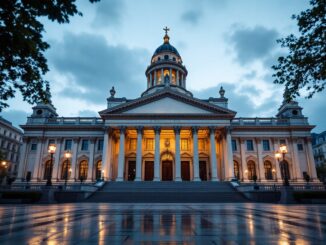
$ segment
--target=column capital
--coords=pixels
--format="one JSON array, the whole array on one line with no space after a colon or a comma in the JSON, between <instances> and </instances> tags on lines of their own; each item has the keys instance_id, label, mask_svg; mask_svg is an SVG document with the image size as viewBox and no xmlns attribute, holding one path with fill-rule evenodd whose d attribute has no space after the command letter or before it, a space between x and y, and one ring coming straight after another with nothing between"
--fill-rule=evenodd
<instances>
[{"instance_id":1,"label":"column capital","mask_svg":"<svg viewBox=\"0 0 326 245\"><path fill-rule=\"evenodd\" d=\"M154 129L155 134L160 134L161 130L161 127L159 126L155 126Z\"/></svg>"},{"instance_id":2,"label":"column capital","mask_svg":"<svg viewBox=\"0 0 326 245\"><path fill-rule=\"evenodd\" d=\"M191 129L192 133L195 134L193 133L197 134L198 132L199 127L197 126L192 126Z\"/></svg>"},{"instance_id":3,"label":"column capital","mask_svg":"<svg viewBox=\"0 0 326 245\"><path fill-rule=\"evenodd\" d=\"M22 138L22 142L25 143L27 143L29 141L29 137L23 136Z\"/></svg>"},{"instance_id":4,"label":"column capital","mask_svg":"<svg viewBox=\"0 0 326 245\"><path fill-rule=\"evenodd\" d=\"M175 134L180 134L181 130L181 127L179 126L175 126L174 129Z\"/></svg>"},{"instance_id":5,"label":"column capital","mask_svg":"<svg viewBox=\"0 0 326 245\"><path fill-rule=\"evenodd\" d=\"M215 133L216 129L216 127L214 126L210 126L208 127L209 129L210 134L211 133Z\"/></svg>"},{"instance_id":6,"label":"column capital","mask_svg":"<svg viewBox=\"0 0 326 245\"><path fill-rule=\"evenodd\" d=\"M137 133L139 133L143 134L143 131L144 127L142 126L138 126L136 127Z\"/></svg>"},{"instance_id":7,"label":"column capital","mask_svg":"<svg viewBox=\"0 0 326 245\"><path fill-rule=\"evenodd\" d=\"M226 126L225 129L227 134L231 134L232 128L231 126Z\"/></svg>"},{"instance_id":8,"label":"column capital","mask_svg":"<svg viewBox=\"0 0 326 245\"><path fill-rule=\"evenodd\" d=\"M78 143L80 141L80 137L75 137L74 139L73 137L73 142L76 143Z\"/></svg>"},{"instance_id":9,"label":"column capital","mask_svg":"<svg viewBox=\"0 0 326 245\"><path fill-rule=\"evenodd\" d=\"M119 126L120 133L124 133L122 134L126 133L126 126Z\"/></svg>"},{"instance_id":10,"label":"column capital","mask_svg":"<svg viewBox=\"0 0 326 245\"><path fill-rule=\"evenodd\" d=\"M96 137L92 137L88 140L90 140L90 142L94 144L96 142L97 138Z\"/></svg>"}]
</instances>

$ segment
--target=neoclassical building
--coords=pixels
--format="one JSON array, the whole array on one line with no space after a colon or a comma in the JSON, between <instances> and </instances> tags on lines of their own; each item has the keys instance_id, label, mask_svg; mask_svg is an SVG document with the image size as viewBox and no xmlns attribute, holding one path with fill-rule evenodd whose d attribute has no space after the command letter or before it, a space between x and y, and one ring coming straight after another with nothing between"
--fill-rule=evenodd
<instances>
[{"instance_id":1,"label":"neoclassical building","mask_svg":"<svg viewBox=\"0 0 326 245\"><path fill-rule=\"evenodd\" d=\"M236 112L228 108L228 100L222 87L217 98L199 99L186 89L188 72L178 51L170 43L169 37L166 31L163 44L156 49L145 72L147 88L138 99L115 98L115 89L111 89L106 108L99 112L99 118L77 117L59 117L53 105L47 104L39 104L33 107L33 114L27 119L27 123L21 126L24 130L23 144L19 169L19 179L23 179L30 175L32 181L43 182L51 175L53 183L62 181L67 177L70 182L82 180L91 182L100 178L109 181L224 181L236 178L244 182L252 181L256 177L259 182L281 182L286 173L291 182L302 182L304 174L309 174L312 180L316 180L316 173L312 149L310 132L313 126L309 125L307 118L303 116L301 107L295 101L288 103L284 102L276 112L276 117L264 118L236 118ZM279 162L274 156L280 145L286 145L288 151L284 157L284 167L281 171ZM48 152L48 145L56 145L56 151L51 156ZM71 157L64 156L66 151L71 152Z\"/></svg>"}]
</instances>

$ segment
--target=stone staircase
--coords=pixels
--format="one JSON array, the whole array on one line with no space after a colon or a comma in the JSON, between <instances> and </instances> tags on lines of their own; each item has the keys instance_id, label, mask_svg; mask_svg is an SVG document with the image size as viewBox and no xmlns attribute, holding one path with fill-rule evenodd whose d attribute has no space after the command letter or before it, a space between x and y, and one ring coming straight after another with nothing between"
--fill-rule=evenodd
<instances>
[{"instance_id":1,"label":"stone staircase","mask_svg":"<svg viewBox=\"0 0 326 245\"><path fill-rule=\"evenodd\" d=\"M250 202L242 194L233 188L229 182L180 182L167 181L163 182L107 182L103 187L84 201L87 202L134 203L205 203Z\"/></svg>"}]
</instances>

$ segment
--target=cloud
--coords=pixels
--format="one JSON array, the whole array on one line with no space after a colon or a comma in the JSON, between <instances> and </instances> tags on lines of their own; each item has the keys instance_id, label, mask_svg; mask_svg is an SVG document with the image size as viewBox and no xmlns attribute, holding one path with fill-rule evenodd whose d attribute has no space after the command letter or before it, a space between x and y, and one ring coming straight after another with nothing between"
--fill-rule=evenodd
<instances>
[{"instance_id":1,"label":"cloud","mask_svg":"<svg viewBox=\"0 0 326 245\"><path fill-rule=\"evenodd\" d=\"M26 124L27 120L27 117L31 115L31 113L28 113L24 111L18 110L4 110L0 116L1 116L5 119L9 121L13 124L13 126L17 127L20 129L19 125L21 125Z\"/></svg>"},{"instance_id":2,"label":"cloud","mask_svg":"<svg viewBox=\"0 0 326 245\"><path fill-rule=\"evenodd\" d=\"M228 38L233 46L236 55L236 59L241 65L247 64L254 61L258 59L263 59L267 57L276 46L276 40L279 35L277 31L273 29L268 29L264 27L260 26L256 26L255 28L248 28L238 27Z\"/></svg>"},{"instance_id":3,"label":"cloud","mask_svg":"<svg viewBox=\"0 0 326 245\"><path fill-rule=\"evenodd\" d=\"M241 86L241 89L239 89L239 85L235 84L225 83L222 87L226 90L225 95L228 99L228 108L237 112L236 117L270 117L274 116L277 112L278 107L281 103L277 97L273 96L269 99L264 100L261 104L258 105L254 103L253 97L259 97L261 91L253 86L245 85L247 86ZM216 86L199 91L194 91L194 95L199 98L203 99L207 99L210 97L220 97L219 92L220 86Z\"/></svg>"},{"instance_id":4,"label":"cloud","mask_svg":"<svg viewBox=\"0 0 326 245\"><path fill-rule=\"evenodd\" d=\"M97 3L95 4L96 8L95 17L93 21L93 26L104 27L109 26L116 25L120 24L123 16L122 15L124 7L124 2L121 0L105 0Z\"/></svg>"},{"instance_id":5,"label":"cloud","mask_svg":"<svg viewBox=\"0 0 326 245\"><path fill-rule=\"evenodd\" d=\"M80 117L99 117L99 116L98 112L90 110L81 110L83 111L79 111L78 114Z\"/></svg>"},{"instance_id":6,"label":"cloud","mask_svg":"<svg viewBox=\"0 0 326 245\"><path fill-rule=\"evenodd\" d=\"M185 12L181 15L181 19L184 21L194 25L198 24L199 21L202 16L202 12L200 10L196 9L197 10L190 10Z\"/></svg>"},{"instance_id":7,"label":"cloud","mask_svg":"<svg viewBox=\"0 0 326 245\"><path fill-rule=\"evenodd\" d=\"M54 42L48 56L52 67L59 73L67 77L69 82L66 86L60 93L61 96L67 96L70 98L77 98L97 104L103 104L108 96L110 87L115 86L117 92L116 96L137 97L146 88L146 78L144 74L150 55L145 49L130 49L121 45L114 46L107 44L105 38L99 35L79 34L78 35L67 33L63 37L63 42Z\"/></svg>"}]
</instances>

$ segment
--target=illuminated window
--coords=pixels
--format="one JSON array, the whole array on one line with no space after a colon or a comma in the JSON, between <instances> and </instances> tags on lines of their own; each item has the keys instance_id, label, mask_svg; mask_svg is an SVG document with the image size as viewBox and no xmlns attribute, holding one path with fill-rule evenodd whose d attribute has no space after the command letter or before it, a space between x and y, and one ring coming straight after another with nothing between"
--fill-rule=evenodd
<instances>
[{"instance_id":1,"label":"illuminated window","mask_svg":"<svg viewBox=\"0 0 326 245\"><path fill-rule=\"evenodd\" d=\"M184 151L188 151L189 149L189 140L187 139L181 139L181 150Z\"/></svg>"},{"instance_id":2,"label":"illuminated window","mask_svg":"<svg viewBox=\"0 0 326 245\"><path fill-rule=\"evenodd\" d=\"M87 161L85 160L84 160L80 162L79 171L79 180L81 180L82 181L87 179L88 165Z\"/></svg>"},{"instance_id":3,"label":"illuminated window","mask_svg":"<svg viewBox=\"0 0 326 245\"><path fill-rule=\"evenodd\" d=\"M145 146L148 151L154 150L154 139L152 138L147 138L146 141L146 146Z\"/></svg>"},{"instance_id":4,"label":"illuminated window","mask_svg":"<svg viewBox=\"0 0 326 245\"><path fill-rule=\"evenodd\" d=\"M129 150L136 150L137 140L136 138L131 138L129 141Z\"/></svg>"},{"instance_id":5,"label":"illuminated window","mask_svg":"<svg viewBox=\"0 0 326 245\"><path fill-rule=\"evenodd\" d=\"M198 149L201 151L205 151L206 149L205 139L198 139Z\"/></svg>"}]
</instances>

